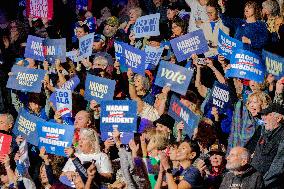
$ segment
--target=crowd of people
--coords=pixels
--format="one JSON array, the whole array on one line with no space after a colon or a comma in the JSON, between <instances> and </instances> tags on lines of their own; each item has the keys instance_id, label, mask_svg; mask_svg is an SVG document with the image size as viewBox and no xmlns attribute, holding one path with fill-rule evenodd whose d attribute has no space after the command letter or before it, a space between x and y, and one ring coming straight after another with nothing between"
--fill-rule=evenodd
<instances>
[{"instance_id":1,"label":"crowd of people","mask_svg":"<svg viewBox=\"0 0 284 189\"><path fill-rule=\"evenodd\" d=\"M246 79L225 77L226 72L230 69L230 61L218 53L218 34L220 30L243 43L243 48L259 55L265 50L284 57L284 5L282 0L233 1L229 0L121 0L105 1L101 7L75 7L76 1L54 1L54 19L50 20L23 16L20 12L15 20L3 17L0 32L0 132L13 137L9 155L0 155L0 177L1 189L12 188L43 188L48 189L75 188L79 189L100 188L118 189L151 188L188 189L192 188L225 189L284 189L284 109L283 98L284 74L278 81L274 75L266 74L264 83ZM114 42L119 40L143 51L147 45L154 48L165 47L161 59L185 67L188 61L178 62L168 41L199 29L203 31L210 49L205 53L188 57L193 62L190 66L194 73L185 95L180 95L172 91L170 86L159 87L154 84L158 67L145 71L145 75L135 74L130 68L122 70L119 60L116 60ZM122 144L120 131L114 128L112 137L102 141L100 130L100 104L94 100L88 102L84 98L86 74L116 80L113 100L131 100L137 103L137 132L128 144ZM26 140L23 136L13 133L14 124L21 107L31 114L47 121L67 125L75 125L73 145L64 149L66 157L46 153L46 148L27 143L29 165L20 161L19 146ZM73 63L68 57L65 63L56 59L55 64L45 61L34 60L24 56L28 35L53 39L66 38L66 51L79 50L79 39L94 31L93 54L89 57ZM13 65L46 70L41 92L35 93L13 90L6 87ZM52 93L63 86L66 81L77 76L81 81L72 93L72 117L62 117L60 113L49 100ZM169 102L173 95L177 96L182 105L201 118L197 125L190 125L194 129L194 133L184 133L185 123L177 121L168 114ZM160 12L160 35L141 38L136 38L132 28L139 17ZM215 81L230 87L231 102L224 112L208 102ZM89 17L94 19L93 25L87 24ZM204 58L204 64L197 63L200 58Z\"/></svg>"}]
</instances>

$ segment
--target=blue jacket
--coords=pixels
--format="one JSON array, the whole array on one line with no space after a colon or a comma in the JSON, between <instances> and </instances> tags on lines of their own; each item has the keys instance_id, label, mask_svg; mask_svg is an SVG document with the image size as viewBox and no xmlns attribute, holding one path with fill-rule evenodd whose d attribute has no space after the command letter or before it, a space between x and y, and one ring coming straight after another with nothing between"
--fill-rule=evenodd
<instances>
[{"instance_id":1,"label":"blue jacket","mask_svg":"<svg viewBox=\"0 0 284 189\"><path fill-rule=\"evenodd\" d=\"M242 37L244 36L250 39L251 40L251 44L244 44L244 49L247 50L251 51L258 54L261 54L262 49L269 43L269 39L270 39L269 35L269 31L268 31L265 23L261 21L257 21L253 23L247 23L246 20L238 18L230 18L222 14L220 14L220 18L222 19L224 25L235 31L235 33L234 38L240 41L242 41Z\"/></svg>"}]
</instances>

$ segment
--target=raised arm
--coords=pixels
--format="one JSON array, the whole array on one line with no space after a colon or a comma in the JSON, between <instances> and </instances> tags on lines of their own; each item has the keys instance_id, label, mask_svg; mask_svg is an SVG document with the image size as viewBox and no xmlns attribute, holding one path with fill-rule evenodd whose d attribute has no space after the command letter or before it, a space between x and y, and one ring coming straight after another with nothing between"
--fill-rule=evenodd
<instances>
[{"instance_id":1,"label":"raised arm","mask_svg":"<svg viewBox=\"0 0 284 189\"><path fill-rule=\"evenodd\" d=\"M137 94L136 89L134 83L134 74L131 69L132 68L128 68L127 74L129 83L129 91L130 97L131 99L136 101L137 103L137 109L138 113L142 112L144 106L144 102L142 100Z\"/></svg>"},{"instance_id":2,"label":"raised arm","mask_svg":"<svg viewBox=\"0 0 284 189\"><path fill-rule=\"evenodd\" d=\"M225 81L226 83L224 76L218 71L220 70L218 70L214 67L213 62L211 59L207 59L205 60L207 63L207 65L213 72L218 81L219 82L223 84L225 84Z\"/></svg>"},{"instance_id":3,"label":"raised arm","mask_svg":"<svg viewBox=\"0 0 284 189\"><path fill-rule=\"evenodd\" d=\"M208 90L207 87L206 88L203 84L202 86L201 79L201 67L200 65L196 65L196 69L197 67L196 72L195 87L196 87L200 95L204 98L205 98Z\"/></svg>"}]
</instances>

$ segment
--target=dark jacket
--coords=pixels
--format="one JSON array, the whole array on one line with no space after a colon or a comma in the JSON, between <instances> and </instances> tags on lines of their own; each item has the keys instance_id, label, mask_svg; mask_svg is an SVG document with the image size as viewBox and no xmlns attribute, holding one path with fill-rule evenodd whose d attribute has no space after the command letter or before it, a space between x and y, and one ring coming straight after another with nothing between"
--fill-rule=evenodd
<instances>
[{"instance_id":1,"label":"dark jacket","mask_svg":"<svg viewBox=\"0 0 284 189\"><path fill-rule=\"evenodd\" d=\"M248 166L248 167L244 173L240 175L235 175L231 172L228 172L225 176L223 180L219 189L227 189L231 188L246 189L260 189L264 188L264 181L262 175L258 172L251 166Z\"/></svg>"},{"instance_id":2,"label":"dark jacket","mask_svg":"<svg viewBox=\"0 0 284 189\"><path fill-rule=\"evenodd\" d=\"M282 179L284 179L284 155L283 157L284 151L284 126L280 125L279 127L270 132L267 132L262 135L259 140L255 150L254 155L252 162L252 166L256 169L261 173L262 173L264 178L265 184L267 188L284 188L284 185Z\"/></svg>"}]
</instances>

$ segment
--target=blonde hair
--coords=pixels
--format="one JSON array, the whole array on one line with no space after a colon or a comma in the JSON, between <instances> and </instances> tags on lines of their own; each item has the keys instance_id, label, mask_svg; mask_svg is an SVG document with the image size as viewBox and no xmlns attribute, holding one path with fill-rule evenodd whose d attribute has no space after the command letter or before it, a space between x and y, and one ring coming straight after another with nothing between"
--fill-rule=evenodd
<instances>
[{"instance_id":1,"label":"blonde hair","mask_svg":"<svg viewBox=\"0 0 284 189\"><path fill-rule=\"evenodd\" d=\"M267 108L267 106L271 103L271 99L269 95L263 92L259 91L257 92L255 92L249 95L248 98L248 99L246 103L246 107L248 108L251 100L253 97L257 98L257 100L261 102L261 108L263 109Z\"/></svg>"},{"instance_id":2,"label":"blonde hair","mask_svg":"<svg viewBox=\"0 0 284 189\"><path fill-rule=\"evenodd\" d=\"M143 16L142 15L142 9L139 7L133 7L129 9L129 14L131 10L135 10L134 11L138 16L139 17Z\"/></svg>"},{"instance_id":3,"label":"blonde hair","mask_svg":"<svg viewBox=\"0 0 284 189\"><path fill-rule=\"evenodd\" d=\"M168 135L166 133L158 131L156 129L153 129L149 130L147 134L148 134L148 136L149 140L153 140L154 143L158 145L157 146L156 148L159 150L162 150L166 148L167 147L169 142Z\"/></svg>"},{"instance_id":4,"label":"blonde hair","mask_svg":"<svg viewBox=\"0 0 284 189\"><path fill-rule=\"evenodd\" d=\"M83 136L87 138L91 144L93 149L95 153L98 153L102 151L100 149L99 138L98 134L94 129L90 128L81 128L80 131L80 139L82 135Z\"/></svg>"}]
</instances>

